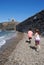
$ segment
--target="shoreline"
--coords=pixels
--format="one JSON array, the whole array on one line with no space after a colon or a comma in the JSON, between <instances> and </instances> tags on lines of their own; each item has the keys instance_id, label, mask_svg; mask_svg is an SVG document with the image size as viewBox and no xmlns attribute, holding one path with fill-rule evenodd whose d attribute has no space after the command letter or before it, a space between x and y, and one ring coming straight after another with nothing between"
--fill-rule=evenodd
<instances>
[{"instance_id":1,"label":"shoreline","mask_svg":"<svg viewBox=\"0 0 44 65\"><path fill-rule=\"evenodd\" d=\"M4 65L4 63L9 59L7 59L9 55L10 57L10 55L16 47L18 43L23 37L23 33L19 32L17 32L17 35L11 39L9 40L7 40L6 44L1 47L0 52L0 65Z\"/></svg>"}]
</instances>

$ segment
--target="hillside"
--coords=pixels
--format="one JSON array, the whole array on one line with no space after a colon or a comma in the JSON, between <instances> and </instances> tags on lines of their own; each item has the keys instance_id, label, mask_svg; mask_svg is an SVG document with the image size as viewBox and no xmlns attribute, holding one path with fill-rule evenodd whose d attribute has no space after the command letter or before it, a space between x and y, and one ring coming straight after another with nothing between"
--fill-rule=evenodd
<instances>
[{"instance_id":1,"label":"hillside","mask_svg":"<svg viewBox=\"0 0 44 65\"><path fill-rule=\"evenodd\" d=\"M9 22L6 22L0 23L0 29L3 30L16 30L16 25L19 23L13 20Z\"/></svg>"},{"instance_id":2,"label":"hillside","mask_svg":"<svg viewBox=\"0 0 44 65\"><path fill-rule=\"evenodd\" d=\"M39 12L34 15L23 21L19 24L16 26L16 30L23 32L27 32L29 28L33 28L32 29L34 32L35 28L37 28L41 31L39 32L44 32L44 10L43 10Z\"/></svg>"}]
</instances>

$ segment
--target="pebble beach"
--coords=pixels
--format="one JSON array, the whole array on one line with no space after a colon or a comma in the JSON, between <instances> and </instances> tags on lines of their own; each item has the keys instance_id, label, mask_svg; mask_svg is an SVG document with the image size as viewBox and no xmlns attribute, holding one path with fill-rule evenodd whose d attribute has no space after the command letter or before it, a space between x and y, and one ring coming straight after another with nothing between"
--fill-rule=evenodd
<instances>
[{"instance_id":1,"label":"pebble beach","mask_svg":"<svg viewBox=\"0 0 44 65\"><path fill-rule=\"evenodd\" d=\"M15 32L17 33L17 36L12 38L12 39L6 41L6 44L1 47L0 52L0 65L4 65L4 64L8 59L8 58L13 51L16 47L18 43L23 37L23 33L19 32Z\"/></svg>"},{"instance_id":2,"label":"pebble beach","mask_svg":"<svg viewBox=\"0 0 44 65\"><path fill-rule=\"evenodd\" d=\"M20 39L20 41L19 42L17 42L17 44L15 48L14 45L12 46L14 48L12 51L12 52L10 52L11 49L9 49L9 51L7 52L7 50L6 50L6 54L7 56L4 57L3 55L3 59L2 60L3 62L1 63L1 60L0 60L0 65L44 65L44 37L41 37L41 41L40 41L41 48L39 52L35 51L35 49L33 48L34 46L36 44L34 43L34 35L31 42L31 44L29 44L29 42L27 42L28 41L27 33L24 33L22 36L23 36L22 39ZM18 41L19 38L21 38L19 37L17 40ZM11 40L11 43L12 43L12 40ZM5 59L5 62L4 62L4 59ZM4 55L5 53L2 54ZM20 35L21 36L21 35ZM14 42L15 42L15 41ZM9 52L10 52L10 53ZM9 54L8 54L9 53ZM0 56L1 57L1 56ZM6 58L6 59L5 58Z\"/></svg>"}]
</instances>

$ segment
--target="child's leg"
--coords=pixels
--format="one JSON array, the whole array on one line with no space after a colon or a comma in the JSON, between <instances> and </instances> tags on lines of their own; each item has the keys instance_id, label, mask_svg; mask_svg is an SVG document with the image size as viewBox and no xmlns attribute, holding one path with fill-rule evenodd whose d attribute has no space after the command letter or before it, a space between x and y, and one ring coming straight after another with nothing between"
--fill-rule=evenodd
<instances>
[{"instance_id":1,"label":"child's leg","mask_svg":"<svg viewBox=\"0 0 44 65\"><path fill-rule=\"evenodd\" d=\"M38 49L40 50L40 45L38 45Z\"/></svg>"},{"instance_id":2,"label":"child's leg","mask_svg":"<svg viewBox=\"0 0 44 65\"><path fill-rule=\"evenodd\" d=\"M35 45L36 51L39 51L39 45L37 40L35 40Z\"/></svg>"},{"instance_id":3,"label":"child's leg","mask_svg":"<svg viewBox=\"0 0 44 65\"><path fill-rule=\"evenodd\" d=\"M37 51L41 50L40 49L40 41L38 41L37 44Z\"/></svg>"},{"instance_id":4,"label":"child's leg","mask_svg":"<svg viewBox=\"0 0 44 65\"><path fill-rule=\"evenodd\" d=\"M31 43L31 38L29 38L29 43Z\"/></svg>"},{"instance_id":5,"label":"child's leg","mask_svg":"<svg viewBox=\"0 0 44 65\"><path fill-rule=\"evenodd\" d=\"M35 39L35 47L37 50L37 41Z\"/></svg>"}]
</instances>

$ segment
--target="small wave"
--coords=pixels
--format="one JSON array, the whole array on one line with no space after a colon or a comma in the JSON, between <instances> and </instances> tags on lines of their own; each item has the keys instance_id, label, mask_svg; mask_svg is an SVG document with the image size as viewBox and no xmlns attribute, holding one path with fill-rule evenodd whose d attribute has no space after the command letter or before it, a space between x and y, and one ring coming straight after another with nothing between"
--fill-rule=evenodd
<instances>
[{"instance_id":1,"label":"small wave","mask_svg":"<svg viewBox=\"0 0 44 65\"><path fill-rule=\"evenodd\" d=\"M17 34L15 33L11 33L4 36L5 41L6 40L8 40L14 37L16 37Z\"/></svg>"},{"instance_id":2,"label":"small wave","mask_svg":"<svg viewBox=\"0 0 44 65\"><path fill-rule=\"evenodd\" d=\"M4 39L5 36L1 36L0 39Z\"/></svg>"},{"instance_id":3,"label":"small wave","mask_svg":"<svg viewBox=\"0 0 44 65\"><path fill-rule=\"evenodd\" d=\"M7 42L4 40L0 40L0 48Z\"/></svg>"},{"instance_id":4,"label":"small wave","mask_svg":"<svg viewBox=\"0 0 44 65\"><path fill-rule=\"evenodd\" d=\"M17 34L13 32L16 32L14 31L10 32L4 32L4 35L3 32L1 36L0 34L0 47L2 47L2 44L3 46L6 42L6 41L14 37L16 37Z\"/></svg>"},{"instance_id":5,"label":"small wave","mask_svg":"<svg viewBox=\"0 0 44 65\"><path fill-rule=\"evenodd\" d=\"M0 32L2 31L1 29Z\"/></svg>"},{"instance_id":6,"label":"small wave","mask_svg":"<svg viewBox=\"0 0 44 65\"><path fill-rule=\"evenodd\" d=\"M1 36L0 39L0 47L2 47L6 42L5 38L4 40L5 36Z\"/></svg>"}]
</instances>

